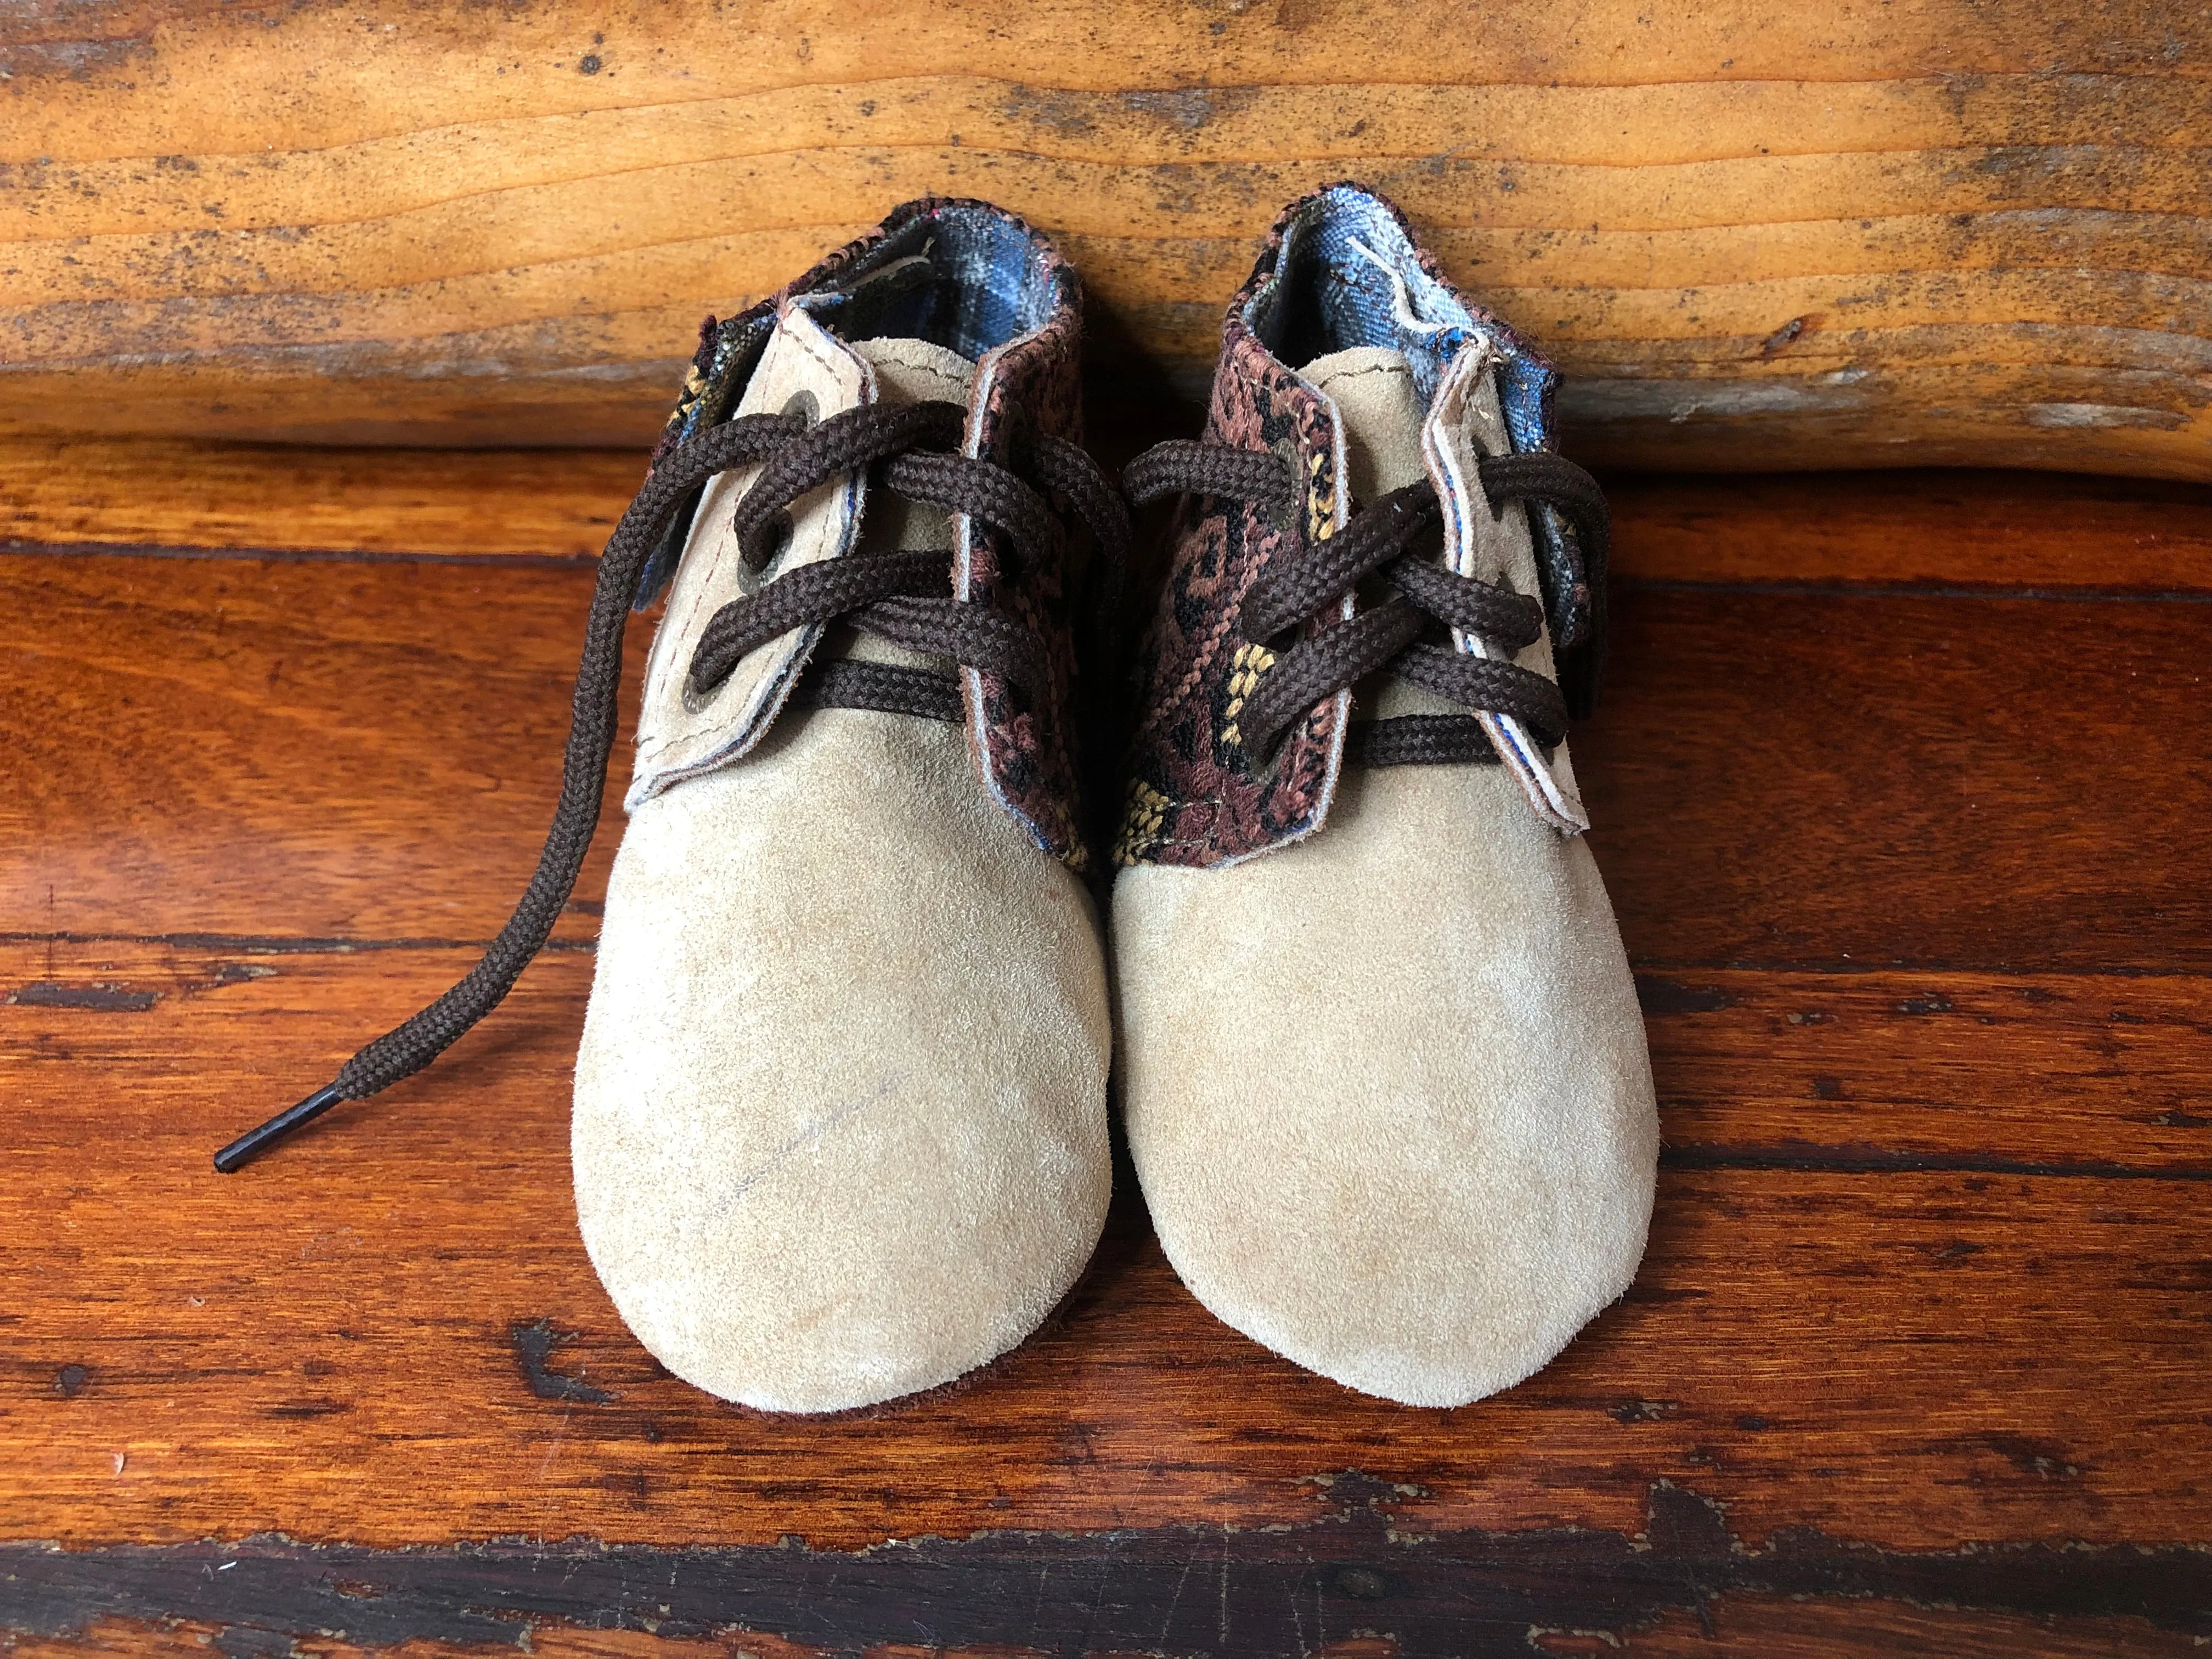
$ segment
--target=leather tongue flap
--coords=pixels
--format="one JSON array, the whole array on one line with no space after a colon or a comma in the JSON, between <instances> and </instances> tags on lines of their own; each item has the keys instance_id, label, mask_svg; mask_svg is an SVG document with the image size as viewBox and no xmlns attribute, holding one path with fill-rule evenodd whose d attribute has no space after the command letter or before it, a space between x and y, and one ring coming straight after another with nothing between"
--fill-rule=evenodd
<instances>
[{"instance_id":1,"label":"leather tongue flap","mask_svg":"<svg viewBox=\"0 0 2212 1659\"><path fill-rule=\"evenodd\" d=\"M1497 354L1485 342L1474 338L1457 353L1431 401L1423 431L1424 458L1444 509L1446 558L1455 573L1528 595L1541 592L1528 520L1523 503L1513 501L1494 516L1476 470L1480 455L1510 453L1512 448L1496 387ZM1564 742L1547 759L1522 724L1513 717L1481 710L1477 716L1538 815L1565 835L1578 835L1590 827ZM1512 661L1550 678L1557 676L1547 629L1535 642L1517 653L1455 629L1457 648L1485 659Z\"/></svg>"},{"instance_id":2,"label":"leather tongue flap","mask_svg":"<svg viewBox=\"0 0 2212 1659\"><path fill-rule=\"evenodd\" d=\"M715 611L797 567L842 556L852 547L864 507L865 477L860 471L832 480L791 503L792 533L782 551L758 573L744 568L732 521L736 506L763 470L758 464L733 469L713 478L701 498L649 659L633 779L625 804L630 810L669 787L739 759L755 745L780 711L825 629L818 624L794 630L750 653L720 685L697 697L688 688L690 667L702 635ZM802 305L787 302L733 415L796 413L821 420L877 401L877 380L871 365L823 328Z\"/></svg>"}]
</instances>

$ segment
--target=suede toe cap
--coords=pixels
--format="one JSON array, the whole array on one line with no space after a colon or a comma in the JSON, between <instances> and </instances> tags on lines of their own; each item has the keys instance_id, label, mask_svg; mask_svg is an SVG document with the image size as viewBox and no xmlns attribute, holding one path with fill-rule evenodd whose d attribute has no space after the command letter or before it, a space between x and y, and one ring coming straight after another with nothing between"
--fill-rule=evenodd
<instances>
[{"instance_id":1,"label":"suede toe cap","mask_svg":"<svg viewBox=\"0 0 2212 1659\"><path fill-rule=\"evenodd\" d=\"M1081 1272L1102 1227L1110 1178L1103 1113L1108 1040L1103 965L1087 900L1073 876L1027 843L976 787L959 731L865 713L820 711L760 764L708 775L648 801L632 817L610 887L594 990L578 1064L573 1131L577 1215L593 1264L628 1325L669 1370L716 1395L771 1411L823 1412L865 1406L947 1382L1014 1346L1043 1319ZM838 775L834 795L807 774L813 750Z\"/></svg>"},{"instance_id":2,"label":"suede toe cap","mask_svg":"<svg viewBox=\"0 0 2212 1659\"><path fill-rule=\"evenodd\" d=\"M1116 883L1114 933L1121 1013L1124 1111L1133 1158L1163 1246L1188 1286L1218 1316L1297 1363L1357 1389L1419 1406L1456 1406L1513 1384L1541 1366L1631 1282L1642 1252L1653 1197L1658 1131L1640 1014L1603 887L1585 845L1558 836L1501 795L1469 832L1466 794L1506 780L1411 768L1360 777L1319 837L1232 868L1133 868Z\"/></svg>"}]
</instances>

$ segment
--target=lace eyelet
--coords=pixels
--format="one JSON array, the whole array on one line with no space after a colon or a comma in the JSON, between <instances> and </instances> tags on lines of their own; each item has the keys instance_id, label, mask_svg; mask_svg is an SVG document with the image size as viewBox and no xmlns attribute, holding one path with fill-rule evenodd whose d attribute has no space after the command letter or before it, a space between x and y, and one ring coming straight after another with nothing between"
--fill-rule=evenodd
<instances>
[{"instance_id":1,"label":"lace eyelet","mask_svg":"<svg viewBox=\"0 0 2212 1659\"><path fill-rule=\"evenodd\" d=\"M702 685L696 682L691 671L688 669L679 688L679 702L687 714L696 715L705 710L717 701L730 684L731 673L726 672L710 684ZM696 659L695 652L694 666Z\"/></svg>"},{"instance_id":2,"label":"lace eyelet","mask_svg":"<svg viewBox=\"0 0 2212 1659\"><path fill-rule=\"evenodd\" d=\"M788 511L781 509L766 525L765 545L757 562L740 549L740 562L744 573L759 582L768 580L789 551L795 534L795 525Z\"/></svg>"}]
</instances>

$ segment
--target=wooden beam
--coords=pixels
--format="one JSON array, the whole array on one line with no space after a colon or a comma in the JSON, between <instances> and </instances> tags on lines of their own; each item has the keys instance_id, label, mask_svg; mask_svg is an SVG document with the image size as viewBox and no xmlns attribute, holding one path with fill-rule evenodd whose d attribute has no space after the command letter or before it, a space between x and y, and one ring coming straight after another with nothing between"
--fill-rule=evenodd
<instances>
[{"instance_id":1,"label":"wooden beam","mask_svg":"<svg viewBox=\"0 0 2212 1659\"><path fill-rule=\"evenodd\" d=\"M1881 8L1508 4L1473 15L1451 0L1394 6L1386 28L1355 0L884 5L882 0L768 0L744 11L590 0L460 12L425 0L264 9L152 0L88 13L64 0L32 0L0 26L0 428L428 443L641 444L659 424L699 316L759 297L902 198L936 190L989 196L1065 239L1093 295L1093 389L1109 398L1203 383L1224 303L1281 204L1325 179L1358 175L1401 200L1458 279L1559 356L1571 451L1598 462L1678 468L1990 463L2212 477L2212 211L2202 183L2212 149L2212 21L2149 0L2116 0L2090 18L2054 0L2003 9L1925 0Z\"/></svg>"}]
</instances>

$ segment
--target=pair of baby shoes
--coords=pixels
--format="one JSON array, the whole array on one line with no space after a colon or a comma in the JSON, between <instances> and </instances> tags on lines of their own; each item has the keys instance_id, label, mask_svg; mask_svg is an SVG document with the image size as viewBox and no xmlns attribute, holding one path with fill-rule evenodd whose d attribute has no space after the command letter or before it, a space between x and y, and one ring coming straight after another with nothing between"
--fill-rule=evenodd
<instances>
[{"instance_id":1,"label":"pair of baby shoes","mask_svg":"<svg viewBox=\"0 0 2212 1659\"><path fill-rule=\"evenodd\" d=\"M1504 324L1455 293L1387 202L1340 185L1292 204L1228 313L1204 440L1158 444L1113 486L1079 447L1079 283L1045 238L981 202L913 203L749 313L708 328L650 474L601 561L556 821L525 899L481 964L440 1000L353 1058L331 1084L218 1155L227 1170L341 1100L364 1098L424 1066L503 997L565 904L596 821L615 732L625 617L665 593L575 1078L573 1169L582 1238L623 1318L669 1370L719 1397L779 1412L853 1409L949 1382L1018 1345L1074 1285L1098 1238L1110 1194L1109 1070L1142 1189L1170 1261L1209 1310L1274 1351L1356 1389L1420 1406L1462 1404L1528 1376L1628 1285L1644 1248L1658 1138L1641 1018L1564 743L1594 696L1605 627L1606 508L1589 477L1550 452L1553 370ZM1157 616L1133 659L1120 634L1132 504L1176 497Z\"/></svg>"}]
</instances>

